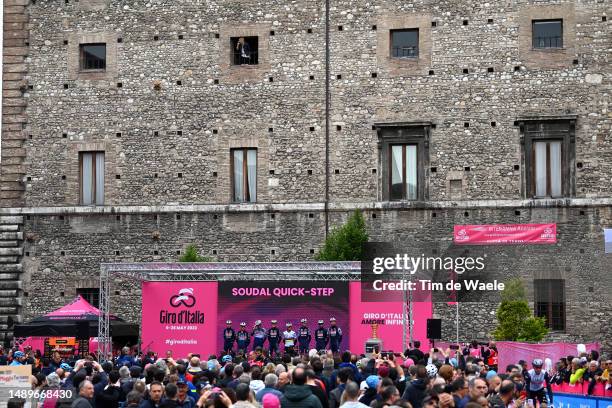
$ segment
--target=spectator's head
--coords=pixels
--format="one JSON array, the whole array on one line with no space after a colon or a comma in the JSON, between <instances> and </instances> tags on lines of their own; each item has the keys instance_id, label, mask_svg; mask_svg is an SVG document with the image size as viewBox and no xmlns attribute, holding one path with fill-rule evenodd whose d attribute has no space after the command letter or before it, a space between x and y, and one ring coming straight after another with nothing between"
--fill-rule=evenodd
<instances>
[{"instance_id":1,"label":"spectator's head","mask_svg":"<svg viewBox=\"0 0 612 408\"><path fill-rule=\"evenodd\" d=\"M421 344L420 341L416 340L415 342L414 340L414 347L415 349L419 349Z\"/></svg>"},{"instance_id":2,"label":"spectator's head","mask_svg":"<svg viewBox=\"0 0 612 408\"><path fill-rule=\"evenodd\" d=\"M341 359L343 363L349 363L351 359L351 353L350 351L346 351L342 353Z\"/></svg>"},{"instance_id":3,"label":"spectator's head","mask_svg":"<svg viewBox=\"0 0 612 408\"><path fill-rule=\"evenodd\" d=\"M433 393L431 393L424 398L423 403L423 407L426 408L438 408L439 404L439 398L437 394Z\"/></svg>"},{"instance_id":4,"label":"spectator's head","mask_svg":"<svg viewBox=\"0 0 612 408\"><path fill-rule=\"evenodd\" d=\"M588 368L590 372L594 372L597 371L598 367L599 364L598 364L597 360L593 360L589 362L589 364Z\"/></svg>"},{"instance_id":5,"label":"spectator's head","mask_svg":"<svg viewBox=\"0 0 612 408\"><path fill-rule=\"evenodd\" d=\"M121 379L124 380L130 377L130 370L127 366L123 366L118 370Z\"/></svg>"},{"instance_id":6,"label":"spectator's head","mask_svg":"<svg viewBox=\"0 0 612 408\"><path fill-rule=\"evenodd\" d=\"M285 372L281 372L278 377L278 388L281 388L288 384L290 381L290 377L288 372L284 371Z\"/></svg>"},{"instance_id":7,"label":"spectator's head","mask_svg":"<svg viewBox=\"0 0 612 408\"><path fill-rule=\"evenodd\" d=\"M190 369L196 368L200 368L200 359L197 357L192 357L190 361Z\"/></svg>"},{"instance_id":8,"label":"spectator's head","mask_svg":"<svg viewBox=\"0 0 612 408\"><path fill-rule=\"evenodd\" d=\"M128 393L126 399L128 405L139 405L141 402L142 398L142 394L137 391L133 390Z\"/></svg>"},{"instance_id":9,"label":"spectator's head","mask_svg":"<svg viewBox=\"0 0 612 408\"><path fill-rule=\"evenodd\" d=\"M7 408L22 408L25 406L26 400L21 398L12 398L8 400L7 404Z\"/></svg>"},{"instance_id":10,"label":"spectator's head","mask_svg":"<svg viewBox=\"0 0 612 408\"><path fill-rule=\"evenodd\" d=\"M347 401L357 401L360 395L360 390L359 386L356 382L350 381L346 383L346 386L344 392L344 400Z\"/></svg>"},{"instance_id":11,"label":"spectator's head","mask_svg":"<svg viewBox=\"0 0 612 408\"><path fill-rule=\"evenodd\" d=\"M251 369L251 380L261 380L261 369L257 366L256 366Z\"/></svg>"},{"instance_id":12,"label":"spectator's head","mask_svg":"<svg viewBox=\"0 0 612 408\"><path fill-rule=\"evenodd\" d=\"M172 400L177 398L178 388L175 383L168 383L165 388L165 394L166 398Z\"/></svg>"},{"instance_id":13,"label":"spectator's head","mask_svg":"<svg viewBox=\"0 0 612 408\"><path fill-rule=\"evenodd\" d=\"M490 376L487 373L487 377L486 380L488 384L488 388L490 393L493 393L497 392L501 383L501 379L498 375L494 375Z\"/></svg>"},{"instance_id":14,"label":"spectator's head","mask_svg":"<svg viewBox=\"0 0 612 408\"><path fill-rule=\"evenodd\" d=\"M52 388L56 388L60 386L60 377L55 373L51 373L46 377L46 381L49 387Z\"/></svg>"},{"instance_id":15,"label":"spectator's head","mask_svg":"<svg viewBox=\"0 0 612 408\"><path fill-rule=\"evenodd\" d=\"M458 378L452 382L451 387L452 385L453 392L461 398L465 397L469 390L467 382L463 377Z\"/></svg>"},{"instance_id":16,"label":"spectator's head","mask_svg":"<svg viewBox=\"0 0 612 408\"><path fill-rule=\"evenodd\" d=\"M280 374L287 371L284 365L280 364L279 364L277 365L276 366L274 372L277 376L280 376Z\"/></svg>"},{"instance_id":17,"label":"spectator's head","mask_svg":"<svg viewBox=\"0 0 612 408\"><path fill-rule=\"evenodd\" d=\"M320 358L313 358L315 359L311 360L311 365L314 371L317 372L321 372L323 369L323 363Z\"/></svg>"},{"instance_id":18,"label":"spectator's head","mask_svg":"<svg viewBox=\"0 0 612 408\"><path fill-rule=\"evenodd\" d=\"M479 403L480 408L489 408L489 404L487 398L484 396L479 396L475 401L478 405Z\"/></svg>"},{"instance_id":19,"label":"spectator's head","mask_svg":"<svg viewBox=\"0 0 612 408\"><path fill-rule=\"evenodd\" d=\"M445 364L440 367L438 371L438 375L443 378L446 382L450 384L453 378L454 371L452 366L450 365Z\"/></svg>"},{"instance_id":20,"label":"spectator's head","mask_svg":"<svg viewBox=\"0 0 612 408\"><path fill-rule=\"evenodd\" d=\"M487 383L483 379L479 378L475 378L469 381L469 390L470 396L474 401L479 397L486 395L488 388Z\"/></svg>"},{"instance_id":21,"label":"spectator's head","mask_svg":"<svg viewBox=\"0 0 612 408\"><path fill-rule=\"evenodd\" d=\"M236 396L238 401L248 401L249 399L250 393L250 389L248 384L240 383L236 388Z\"/></svg>"},{"instance_id":22,"label":"spectator's head","mask_svg":"<svg viewBox=\"0 0 612 408\"><path fill-rule=\"evenodd\" d=\"M155 381L150 384L149 392L150 400L156 403L157 403L162 400L161 399L163 394L163 386L161 382Z\"/></svg>"},{"instance_id":23,"label":"spectator's head","mask_svg":"<svg viewBox=\"0 0 612 408\"><path fill-rule=\"evenodd\" d=\"M166 372L162 370L158 369L157 368L154 372L153 377L154 381L156 381L162 383L163 383L164 380L166 375Z\"/></svg>"},{"instance_id":24,"label":"spectator's head","mask_svg":"<svg viewBox=\"0 0 612 408\"><path fill-rule=\"evenodd\" d=\"M264 380L264 384L266 388L276 388L276 387L278 383L278 378L276 375L276 374L271 373L266 375Z\"/></svg>"},{"instance_id":25,"label":"spectator's head","mask_svg":"<svg viewBox=\"0 0 612 408\"><path fill-rule=\"evenodd\" d=\"M381 393L381 400L385 402L386 405L393 405L396 400L400 399L400 395L399 391L395 386L391 385L384 388Z\"/></svg>"},{"instance_id":26,"label":"spectator's head","mask_svg":"<svg viewBox=\"0 0 612 408\"><path fill-rule=\"evenodd\" d=\"M234 368L235 368L233 363L229 363L225 366L224 371L225 375L228 379L229 378L233 376Z\"/></svg>"},{"instance_id":27,"label":"spectator's head","mask_svg":"<svg viewBox=\"0 0 612 408\"><path fill-rule=\"evenodd\" d=\"M428 374L427 370L425 366L419 364L419 365L416 366L416 378L419 379L424 380L428 379ZM413 365L411 368L414 367Z\"/></svg>"},{"instance_id":28,"label":"spectator's head","mask_svg":"<svg viewBox=\"0 0 612 408\"><path fill-rule=\"evenodd\" d=\"M385 378L390 376L390 371L389 366L385 365L381 365L378 369L378 374L381 378Z\"/></svg>"},{"instance_id":29,"label":"spectator's head","mask_svg":"<svg viewBox=\"0 0 612 408\"><path fill-rule=\"evenodd\" d=\"M72 377L72 382L73 386L75 389L79 389L80 385L80 383L86 379L86 375L83 371L79 371L73 376Z\"/></svg>"},{"instance_id":30,"label":"spectator's head","mask_svg":"<svg viewBox=\"0 0 612 408\"><path fill-rule=\"evenodd\" d=\"M135 365L131 367L130 368L129 370L131 378L135 379L140 378L140 376L142 372L142 370L140 366Z\"/></svg>"},{"instance_id":31,"label":"spectator's head","mask_svg":"<svg viewBox=\"0 0 612 408\"><path fill-rule=\"evenodd\" d=\"M353 379L353 371L350 367L346 367L339 370L337 375L337 379L339 383L344 384L350 379Z\"/></svg>"},{"instance_id":32,"label":"spectator's head","mask_svg":"<svg viewBox=\"0 0 612 408\"><path fill-rule=\"evenodd\" d=\"M184 381L180 380L176 383L178 391L177 392L177 396L180 401L183 401L187 396L187 394L189 390L188 386Z\"/></svg>"},{"instance_id":33,"label":"spectator's head","mask_svg":"<svg viewBox=\"0 0 612 408\"><path fill-rule=\"evenodd\" d=\"M142 395L143 395L146 389L146 383L143 381L137 381L134 383L133 390L138 392Z\"/></svg>"},{"instance_id":34,"label":"spectator's head","mask_svg":"<svg viewBox=\"0 0 612 408\"><path fill-rule=\"evenodd\" d=\"M61 361L61 357L59 353L60 352L55 351L54 353L53 351L52 358L53 362L57 365L59 365Z\"/></svg>"},{"instance_id":35,"label":"spectator's head","mask_svg":"<svg viewBox=\"0 0 612 408\"><path fill-rule=\"evenodd\" d=\"M94 388L92 383L88 380L85 380L81 381L78 388L80 396L88 399L92 399L94 395Z\"/></svg>"},{"instance_id":36,"label":"spectator's head","mask_svg":"<svg viewBox=\"0 0 612 408\"><path fill-rule=\"evenodd\" d=\"M243 365L238 365L234 367L233 372L233 377L235 378L239 378L244 372L244 368L241 366Z\"/></svg>"},{"instance_id":37,"label":"spectator's head","mask_svg":"<svg viewBox=\"0 0 612 408\"><path fill-rule=\"evenodd\" d=\"M245 373L241 375L238 380L239 380L239 383L248 384L246 385L250 384L251 378L248 374Z\"/></svg>"},{"instance_id":38,"label":"spectator's head","mask_svg":"<svg viewBox=\"0 0 612 408\"><path fill-rule=\"evenodd\" d=\"M117 384L120 378L120 374L119 371L113 370L108 375L110 385Z\"/></svg>"},{"instance_id":39,"label":"spectator's head","mask_svg":"<svg viewBox=\"0 0 612 408\"><path fill-rule=\"evenodd\" d=\"M106 371L107 375L109 373L112 371L113 371L113 363L109 361L107 361L103 363L102 362L101 366L105 373Z\"/></svg>"},{"instance_id":40,"label":"spectator's head","mask_svg":"<svg viewBox=\"0 0 612 408\"><path fill-rule=\"evenodd\" d=\"M295 385L304 385L306 382L307 378L305 370L302 368L296 368L292 373L292 383Z\"/></svg>"},{"instance_id":41,"label":"spectator's head","mask_svg":"<svg viewBox=\"0 0 612 408\"><path fill-rule=\"evenodd\" d=\"M280 408L280 402L279 398L275 395L271 393L266 393L268 394L265 394L262 400L262 407L265 408Z\"/></svg>"},{"instance_id":42,"label":"spectator's head","mask_svg":"<svg viewBox=\"0 0 612 408\"><path fill-rule=\"evenodd\" d=\"M576 357L571 360L571 368L574 370L578 368L579 368L580 364L580 359Z\"/></svg>"},{"instance_id":43,"label":"spectator's head","mask_svg":"<svg viewBox=\"0 0 612 408\"><path fill-rule=\"evenodd\" d=\"M500 385L499 390L499 394L502 399L507 403L513 398L515 390L515 383L510 380L504 380Z\"/></svg>"}]
</instances>

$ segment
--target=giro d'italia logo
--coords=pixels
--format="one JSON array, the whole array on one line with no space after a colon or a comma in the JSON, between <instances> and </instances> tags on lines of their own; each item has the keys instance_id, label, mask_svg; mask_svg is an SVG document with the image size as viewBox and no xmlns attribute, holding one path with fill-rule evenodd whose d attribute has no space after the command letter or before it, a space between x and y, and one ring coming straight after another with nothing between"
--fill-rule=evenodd
<instances>
[{"instance_id":1,"label":"giro d'italia logo","mask_svg":"<svg viewBox=\"0 0 612 408\"><path fill-rule=\"evenodd\" d=\"M170 305L173 307L178 307L182 305L190 308L194 306L196 302L196 300L193 294L193 288L184 288L179 291L178 295L173 295L170 299Z\"/></svg>"}]
</instances>

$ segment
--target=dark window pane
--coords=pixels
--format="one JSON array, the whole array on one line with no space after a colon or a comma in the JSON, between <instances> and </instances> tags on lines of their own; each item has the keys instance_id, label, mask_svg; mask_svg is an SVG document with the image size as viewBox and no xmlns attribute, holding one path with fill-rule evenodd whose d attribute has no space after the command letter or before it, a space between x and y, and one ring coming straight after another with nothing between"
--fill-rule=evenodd
<instances>
[{"instance_id":1,"label":"dark window pane","mask_svg":"<svg viewBox=\"0 0 612 408\"><path fill-rule=\"evenodd\" d=\"M562 25L562 20L534 20L532 24L533 48L563 48Z\"/></svg>"},{"instance_id":2,"label":"dark window pane","mask_svg":"<svg viewBox=\"0 0 612 408\"><path fill-rule=\"evenodd\" d=\"M565 330L565 299L564 280L560 279L542 279L534 281L534 293L535 297L534 301L535 305L534 309L536 316L545 318L547 326L553 330Z\"/></svg>"},{"instance_id":3,"label":"dark window pane","mask_svg":"<svg viewBox=\"0 0 612 408\"><path fill-rule=\"evenodd\" d=\"M77 295L81 295L85 300L94 306L97 307L99 306L99 288L80 288L76 290Z\"/></svg>"},{"instance_id":4,"label":"dark window pane","mask_svg":"<svg viewBox=\"0 0 612 408\"><path fill-rule=\"evenodd\" d=\"M411 58L418 57L419 29L411 29L409 30L391 30L391 54L393 58Z\"/></svg>"},{"instance_id":5,"label":"dark window pane","mask_svg":"<svg viewBox=\"0 0 612 408\"><path fill-rule=\"evenodd\" d=\"M91 70L106 69L106 44L81 44L81 70Z\"/></svg>"}]
</instances>

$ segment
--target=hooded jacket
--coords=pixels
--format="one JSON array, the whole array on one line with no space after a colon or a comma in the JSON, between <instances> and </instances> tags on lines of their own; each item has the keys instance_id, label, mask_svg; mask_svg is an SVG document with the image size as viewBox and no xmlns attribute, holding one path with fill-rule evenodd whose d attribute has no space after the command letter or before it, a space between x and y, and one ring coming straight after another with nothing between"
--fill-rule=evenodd
<instances>
[{"instance_id":1,"label":"hooded jacket","mask_svg":"<svg viewBox=\"0 0 612 408\"><path fill-rule=\"evenodd\" d=\"M286 385L284 394L281 400L281 408L323 408L318 398L314 395L309 387L305 385L292 385Z\"/></svg>"},{"instance_id":2,"label":"hooded jacket","mask_svg":"<svg viewBox=\"0 0 612 408\"><path fill-rule=\"evenodd\" d=\"M422 408L424 397L425 399L427 385L426 381L422 379L416 379L411 382L407 385L404 393L402 397L405 400L409 401L413 408Z\"/></svg>"}]
</instances>

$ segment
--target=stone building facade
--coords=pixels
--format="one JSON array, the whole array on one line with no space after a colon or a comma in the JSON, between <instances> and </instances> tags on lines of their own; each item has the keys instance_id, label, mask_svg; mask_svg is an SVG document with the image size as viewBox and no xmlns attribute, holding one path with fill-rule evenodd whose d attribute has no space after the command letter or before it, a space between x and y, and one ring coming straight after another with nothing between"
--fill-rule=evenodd
<instances>
[{"instance_id":1,"label":"stone building facade","mask_svg":"<svg viewBox=\"0 0 612 408\"><path fill-rule=\"evenodd\" d=\"M612 135L610 47L612 36L609 2L594 0L568 1L377 1L351 0L291 2L269 1L4 0L2 154L0 182L0 333L9 339L12 321L25 320L63 305L77 293L96 290L100 262L174 261L190 242L217 261L277 261L313 259L329 228L342 222L355 208L365 212L371 240L430 245L432 253L445 251L451 243L454 224L557 223L558 245L543 247L508 247L489 257L495 277L522 277L535 309L535 281L560 281L564 290L563 327L550 337L571 340L601 340L611 349L611 254L604 254L603 228L612 226ZM461 305L460 337L486 339L494 326L497 297ZM117 282L111 300L113 312L139 321L139 287L133 282ZM537 194L535 144L553 141L560 150L557 170L552 169L554 147L547 146L548 191ZM405 178L415 179L416 188L409 193L391 184L393 145L414 146L415 155L404 150ZM454 310L441 301L433 310L442 320L445 339L455 335ZM246 162L240 171L238 149L255 149L255 174ZM246 64L236 52L239 38L251 43L251 53ZM104 46L104 68L95 65L96 50L87 46ZM540 23L550 24L560 32L539 36ZM555 194L550 188L552 171L562 177ZM91 152L104 153L95 166ZM87 203L91 188L101 195ZM238 201L248 190L253 202ZM242 177L241 193L233 185Z\"/></svg>"}]
</instances>

